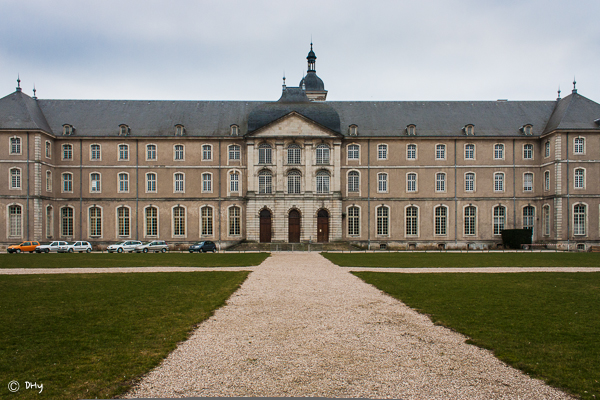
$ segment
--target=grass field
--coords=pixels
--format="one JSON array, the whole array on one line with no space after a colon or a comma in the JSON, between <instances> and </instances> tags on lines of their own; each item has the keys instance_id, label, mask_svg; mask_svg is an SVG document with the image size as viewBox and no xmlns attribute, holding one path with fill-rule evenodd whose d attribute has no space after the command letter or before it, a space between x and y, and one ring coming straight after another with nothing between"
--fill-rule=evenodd
<instances>
[{"instance_id":1,"label":"grass field","mask_svg":"<svg viewBox=\"0 0 600 400\"><path fill-rule=\"evenodd\" d=\"M453 329L470 337L470 342L493 351L498 358L532 375L543 379L553 386L560 387L579 395L584 399L600 399L600 273L534 273L504 274L403 274L368 272L354 272L357 276L402 301L411 307L430 316L433 321Z\"/></svg>"},{"instance_id":2,"label":"grass field","mask_svg":"<svg viewBox=\"0 0 600 400\"><path fill-rule=\"evenodd\" d=\"M268 257L270 253L220 253L216 254L202 253L174 253L111 253L76 253L72 254L66 253L34 254L0 254L0 268L95 268L128 267L167 266L192 267L218 267L241 266L251 266L258 265Z\"/></svg>"},{"instance_id":3,"label":"grass field","mask_svg":"<svg viewBox=\"0 0 600 400\"><path fill-rule=\"evenodd\" d=\"M477 253L412 253L401 252L397 253L322 253L322 255L337 265L353 267L376 267L419 268L452 267L456 268L465 267L600 267L600 253L571 253L545 252Z\"/></svg>"},{"instance_id":4,"label":"grass field","mask_svg":"<svg viewBox=\"0 0 600 400\"><path fill-rule=\"evenodd\" d=\"M220 272L209 271L182 273L110 274L78 274L11 276L0 276L0 399L41 399L110 398L126 390L135 379L155 366L181 341L186 339L191 329L205 319L231 295L247 277L248 272ZM7 391L8 382L16 379L22 387L17 395ZM25 381L43 384L43 391L25 389Z\"/></svg>"}]
</instances>

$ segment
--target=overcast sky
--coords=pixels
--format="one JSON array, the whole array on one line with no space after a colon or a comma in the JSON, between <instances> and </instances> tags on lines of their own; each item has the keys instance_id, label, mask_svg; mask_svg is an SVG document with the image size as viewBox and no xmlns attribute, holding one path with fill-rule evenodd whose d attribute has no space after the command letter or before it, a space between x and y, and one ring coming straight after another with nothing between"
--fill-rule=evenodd
<instances>
[{"instance_id":1,"label":"overcast sky","mask_svg":"<svg viewBox=\"0 0 600 400\"><path fill-rule=\"evenodd\" d=\"M579 94L600 102L600 0L552 0L369 1L203 0L138 1L26 0L0 0L0 98L13 92L20 73L22 90L31 96L34 83L39 98L78 99L273 100L279 99L284 70L288 86L297 86L307 68L306 57L312 36L317 57L316 71L325 84L329 100L553 100L560 85L564 97L570 93L575 75Z\"/></svg>"}]
</instances>

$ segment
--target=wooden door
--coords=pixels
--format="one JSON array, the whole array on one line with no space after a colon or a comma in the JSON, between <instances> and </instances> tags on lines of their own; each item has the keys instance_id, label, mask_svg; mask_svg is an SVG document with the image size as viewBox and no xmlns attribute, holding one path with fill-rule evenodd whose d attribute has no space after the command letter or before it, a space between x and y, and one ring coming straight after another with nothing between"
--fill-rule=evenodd
<instances>
[{"instance_id":1,"label":"wooden door","mask_svg":"<svg viewBox=\"0 0 600 400\"><path fill-rule=\"evenodd\" d=\"M260 243L271 243L271 212L267 209L265 209L260 212Z\"/></svg>"},{"instance_id":2,"label":"wooden door","mask_svg":"<svg viewBox=\"0 0 600 400\"><path fill-rule=\"evenodd\" d=\"M320 243L328 242L329 236L329 216L327 210L322 209L318 211L317 220L317 242L322 242Z\"/></svg>"},{"instance_id":3,"label":"wooden door","mask_svg":"<svg viewBox=\"0 0 600 400\"><path fill-rule=\"evenodd\" d=\"M289 212L289 235L288 239L289 243L300 243L300 229L301 225L300 220L300 215L299 211L294 209Z\"/></svg>"}]
</instances>

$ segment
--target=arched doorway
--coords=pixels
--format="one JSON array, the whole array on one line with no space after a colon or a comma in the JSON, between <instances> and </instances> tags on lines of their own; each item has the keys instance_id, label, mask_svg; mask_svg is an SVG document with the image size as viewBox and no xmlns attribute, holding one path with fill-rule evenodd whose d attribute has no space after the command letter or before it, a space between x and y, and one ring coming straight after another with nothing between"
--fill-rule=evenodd
<instances>
[{"instance_id":1,"label":"arched doorway","mask_svg":"<svg viewBox=\"0 0 600 400\"><path fill-rule=\"evenodd\" d=\"M289 219L288 217L289 225L289 234L288 239L289 243L299 243L300 241L301 222L300 217L300 213L297 209L292 209L289 213Z\"/></svg>"},{"instance_id":2,"label":"arched doorway","mask_svg":"<svg viewBox=\"0 0 600 400\"><path fill-rule=\"evenodd\" d=\"M271 217L271 212L267 209L263 209L260 213L260 243L271 243L271 224L272 226Z\"/></svg>"},{"instance_id":3,"label":"arched doorway","mask_svg":"<svg viewBox=\"0 0 600 400\"><path fill-rule=\"evenodd\" d=\"M317 242L322 242L320 243L328 242L329 236L329 216L328 211L324 209L320 209L317 214Z\"/></svg>"}]
</instances>

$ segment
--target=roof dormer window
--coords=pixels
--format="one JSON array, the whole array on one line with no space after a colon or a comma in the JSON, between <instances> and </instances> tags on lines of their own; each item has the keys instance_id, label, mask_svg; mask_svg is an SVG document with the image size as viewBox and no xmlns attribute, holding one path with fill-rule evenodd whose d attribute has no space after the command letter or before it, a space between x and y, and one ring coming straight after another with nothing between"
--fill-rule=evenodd
<instances>
[{"instance_id":1,"label":"roof dormer window","mask_svg":"<svg viewBox=\"0 0 600 400\"><path fill-rule=\"evenodd\" d=\"M352 136L357 136L358 134L358 126L356 125L350 125L349 128L349 135Z\"/></svg>"},{"instance_id":2,"label":"roof dormer window","mask_svg":"<svg viewBox=\"0 0 600 400\"><path fill-rule=\"evenodd\" d=\"M523 134L529 136L533 134L533 126L530 124L528 124L521 127L520 130Z\"/></svg>"},{"instance_id":3,"label":"roof dormer window","mask_svg":"<svg viewBox=\"0 0 600 400\"><path fill-rule=\"evenodd\" d=\"M238 125L233 124L230 128L230 135L233 136L238 136L239 134L239 129Z\"/></svg>"},{"instance_id":4,"label":"roof dormer window","mask_svg":"<svg viewBox=\"0 0 600 400\"><path fill-rule=\"evenodd\" d=\"M407 126L406 131L407 135L411 136L415 136L416 134L416 125L412 124L411 124Z\"/></svg>"},{"instance_id":5,"label":"roof dormer window","mask_svg":"<svg viewBox=\"0 0 600 400\"><path fill-rule=\"evenodd\" d=\"M176 125L175 126L175 135L178 136L184 136L185 134L185 129L183 125L179 124L178 124Z\"/></svg>"},{"instance_id":6,"label":"roof dormer window","mask_svg":"<svg viewBox=\"0 0 600 400\"><path fill-rule=\"evenodd\" d=\"M119 126L119 136L128 136L130 132L130 127L129 129L128 125L122 124L120 125Z\"/></svg>"},{"instance_id":7,"label":"roof dormer window","mask_svg":"<svg viewBox=\"0 0 600 400\"><path fill-rule=\"evenodd\" d=\"M65 124L64 126L63 124L63 134L64 136L68 136L73 135L74 131L74 127L73 126L69 124Z\"/></svg>"},{"instance_id":8,"label":"roof dormer window","mask_svg":"<svg viewBox=\"0 0 600 400\"><path fill-rule=\"evenodd\" d=\"M475 134L474 129L474 125L470 124L468 124L463 127L463 131L467 136L471 136Z\"/></svg>"}]
</instances>

